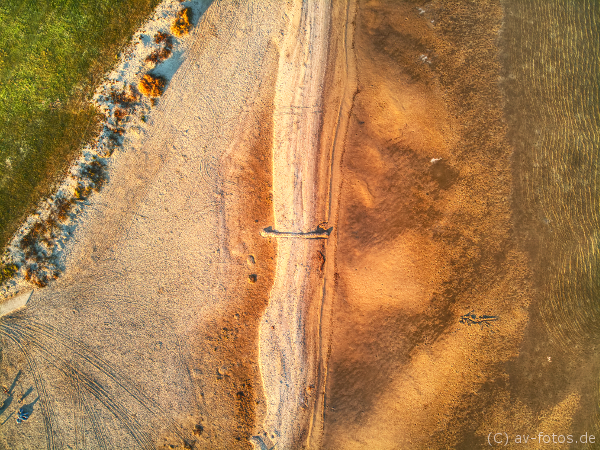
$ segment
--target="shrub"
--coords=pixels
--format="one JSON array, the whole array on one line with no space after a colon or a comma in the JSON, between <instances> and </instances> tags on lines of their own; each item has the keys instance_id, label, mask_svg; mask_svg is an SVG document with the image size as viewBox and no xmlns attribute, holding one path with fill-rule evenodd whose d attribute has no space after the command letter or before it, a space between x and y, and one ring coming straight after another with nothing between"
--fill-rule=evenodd
<instances>
[{"instance_id":1,"label":"shrub","mask_svg":"<svg viewBox=\"0 0 600 450\"><path fill-rule=\"evenodd\" d=\"M139 91L144 95L148 97L159 97L163 94L166 84L166 79L163 77L150 74L146 74L140 81L138 87Z\"/></svg>"},{"instance_id":2,"label":"shrub","mask_svg":"<svg viewBox=\"0 0 600 450\"><path fill-rule=\"evenodd\" d=\"M173 43L173 36L167 33L159 32L154 36L154 39L155 43L159 44L163 44L165 48L170 49L168 50L172 49Z\"/></svg>"},{"instance_id":3,"label":"shrub","mask_svg":"<svg viewBox=\"0 0 600 450\"><path fill-rule=\"evenodd\" d=\"M88 196L92 189L98 192L100 190L107 178L104 165L96 159L94 159L82 167L80 173L80 181L75 191L76 198L81 199ZM86 181L90 182L90 184L84 182Z\"/></svg>"},{"instance_id":4,"label":"shrub","mask_svg":"<svg viewBox=\"0 0 600 450\"><path fill-rule=\"evenodd\" d=\"M109 95L110 99L114 104L123 108L127 108L130 107L139 100L139 94L135 92L133 86L128 85L126 89L122 91L111 91Z\"/></svg>"},{"instance_id":5,"label":"shrub","mask_svg":"<svg viewBox=\"0 0 600 450\"><path fill-rule=\"evenodd\" d=\"M161 48L154 50L150 55L146 57L145 61L157 64L161 62L170 57L172 53L173 43L173 36L167 33L159 32L154 36L154 42L162 47Z\"/></svg>"},{"instance_id":6,"label":"shrub","mask_svg":"<svg viewBox=\"0 0 600 450\"><path fill-rule=\"evenodd\" d=\"M53 212L58 220L59 221L64 221L68 218L68 214L74 202L72 198L60 197L55 202L55 208Z\"/></svg>"},{"instance_id":7,"label":"shrub","mask_svg":"<svg viewBox=\"0 0 600 450\"><path fill-rule=\"evenodd\" d=\"M78 200L84 200L88 197L92 190L91 186L85 185L84 184L80 182L75 188L73 194L75 199Z\"/></svg>"},{"instance_id":8,"label":"shrub","mask_svg":"<svg viewBox=\"0 0 600 450\"><path fill-rule=\"evenodd\" d=\"M128 114L126 110L119 108L115 108L113 115L115 119L116 123L122 122L121 121L125 118L126 118Z\"/></svg>"},{"instance_id":9,"label":"shrub","mask_svg":"<svg viewBox=\"0 0 600 450\"><path fill-rule=\"evenodd\" d=\"M47 275L40 270L31 266L27 266L25 269L24 278L36 286L40 288L47 286L49 279Z\"/></svg>"},{"instance_id":10,"label":"shrub","mask_svg":"<svg viewBox=\"0 0 600 450\"><path fill-rule=\"evenodd\" d=\"M163 49L158 49L154 51L149 55L146 57L145 61L150 63L157 64L167 59L171 56L172 51L168 48L161 48Z\"/></svg>"},{"instance_id":11,"label":"shrub","mask_svg":"<svg viewBox=\"0 0 600 450\"><path fill-rule=\"evenodd\" d=\"M178 13L177 17L171 27L171 31L175 36L180 37L184 35L188 34L191 28L191 16L192 12L190 7L185 8Z\"/></svg>"}]
</instances>

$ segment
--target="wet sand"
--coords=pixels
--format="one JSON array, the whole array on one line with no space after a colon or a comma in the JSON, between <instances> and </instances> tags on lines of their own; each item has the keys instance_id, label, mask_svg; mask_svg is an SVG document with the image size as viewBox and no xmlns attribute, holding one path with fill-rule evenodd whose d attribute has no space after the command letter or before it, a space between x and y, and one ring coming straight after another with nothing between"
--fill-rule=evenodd
<instances>
[{"instance_id":1,"label":"wet sand","mask_svg":"<svg viewBox=\"0 0 600 450\"><path fill-rule=\"evenodd\" d=\"M534 243L541 244L540 223L523 220L522 212L531 202L518 186L525 169L515 158L514 122L507 124L504 90L499 81L506 64L498 44L505 13L498 2L478 2L467 5L441 1L421 5L413 2L358 1L355 41L358 85L341 165L342 179L335 265L336 284L332 312L332 333L325 400L323 448L339 449L376 448L484 448L489 432L523 433L576 434L594 430L597 363L590 340L576 350L558 345L543 318L543 277L549 260L534 257ZM459 323L462 315L469 313L499 318L488 326ZM565 318L550 322L555 330L570 323ZM522 111L518 121L535 112L530 109Z\"/></svg>"}]
</instances>

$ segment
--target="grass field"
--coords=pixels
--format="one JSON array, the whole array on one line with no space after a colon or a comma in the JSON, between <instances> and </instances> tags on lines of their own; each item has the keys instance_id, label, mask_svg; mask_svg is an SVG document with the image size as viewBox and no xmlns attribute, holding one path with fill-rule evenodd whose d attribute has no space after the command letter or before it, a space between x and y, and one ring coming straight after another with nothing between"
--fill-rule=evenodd
<instances>
[{"instance_id":1,"label":"grass field","mask_svg":"<svg viewBox=\"0 0 600 450\"><path fill-rule=\"evenodd\" d=\"M0 4L0 249L4 247L21 222L34 208L41 198L49 194L53 183L61 178L82 143L92 138L97 131L100 117L88 101L106 72L116 63L119 53L130 37L160 0L3 0Z\"/></svg>"}]
</instances>

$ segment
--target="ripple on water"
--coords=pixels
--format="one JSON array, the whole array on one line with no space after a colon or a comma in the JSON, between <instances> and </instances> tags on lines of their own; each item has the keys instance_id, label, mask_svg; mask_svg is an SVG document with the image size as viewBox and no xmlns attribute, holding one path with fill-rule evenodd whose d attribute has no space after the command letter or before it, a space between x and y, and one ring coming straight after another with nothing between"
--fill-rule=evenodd
<instances>
[{"instance_id":1,"label":"ripple on water","mask_svg":"<svg viewBox=\"0 0 600 450\"><path fill-rule=\"evenodd\" d=\"M530 1L504 1L506 16L504 37L506 41L508 110L513 142L516 146L518 178L516 192L522 196L523 212L530 225L539 227L536 236L537 260L543 267L537 276L542 296L540 313L552 337L562 346L582 344L600 334L600 298L598 246L599 234L599 193L598 150L600 143L599 85L598 81L600 50L599 28L600 8L597 2L587 0L579 2L563 1L530 0Z\"/></svg>"}]
</instances>

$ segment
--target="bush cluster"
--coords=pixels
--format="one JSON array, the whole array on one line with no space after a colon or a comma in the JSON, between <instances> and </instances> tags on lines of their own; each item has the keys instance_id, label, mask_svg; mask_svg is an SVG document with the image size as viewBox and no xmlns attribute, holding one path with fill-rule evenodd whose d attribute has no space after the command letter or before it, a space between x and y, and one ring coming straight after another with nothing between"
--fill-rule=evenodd
<instances>
[{"instance_id":1,"label":"bush cluster","mask_svg":"<svg viewBox=\"0 0 600 450\"><path fill-rule=\"evenodd\" d=\"M178 37L188 34L192 26L191 22L192 18L192 13L191 8L187 7L180 11L177 15L175 20L171 26L171 30L172 34Z\"/></svg>"},{"instance_id":2,"label":"bush cluster","mask_svg":"<svg viewBox=\"0 0 600 450\"><path fill-rule=\"evenodd\" d=\"M107 157L111 156L115 148L122 144L122 137L125 131L124 125L127 121L129 116L133 114L140 103L140 94L132 85L128 85L122 90L116 90L113 88L107 95L103 96L105 101L109 101L112 107L106 116L108 120L103 130L105 141L99 147L102 156Z\"/></svg>"},{"instance_id":3,"label":"bush cluster","mask_svg":"<svg viewBox=\"0 0 600 450\"><path fill-rule=\"evenodd\" d=\"M138 88L140 92L144 95L148 97L160 97L163 93L166 86L166 80L164 77L147 73L142 78L139 83Z\"/></svg>"},{"instance_id":4,"label":"bush cluster","mask_svg":"<svg viewBox=\"0 0 600 450\"><path fill-rule=\"evenodd\" d=\"M64 227L76 202L85 200L92 191L99 191L107 178L106 167L97 157L80 165L78 174L73 176L76 181L72 196L57 197L50 205L49 210L44 219L39 216L19 241L18 245L23 254L23 275L26 280L39 287L45 287L49 281L58 277L60 272L55 251L57 247L57 242L64 234ZM4 265L0 277L0 284L16 274L18 268L17 264Z\"/></svg>"},{"instance_id":5,"label":"bush cluster","mask_svg":"<svg viewBox=\"0 0 600 450\"><path fill-rule=\"evenodd\" d=\"M39 219L29 230L23 237L20 242L20 247L23 252L25 257L24 274L24 278L28 281L39 287L45 287L51 279L57 279L59 272L58 267L51 261L53 244L55 240L59 235L60 230L53 213L45 220Z\"/></svg>"},{"instance_id":6,"label":"bush cluster","mask_svg":"<svg viewBox=\"0 0 600 450\"><path fill-rule=\"evenodd\" d=\"M160 46L158 49L154 50L151 54L146 57L145 61L155 64L155 65L167 59L171 56L173 47L173 36L167 33L159 32L154 36L154 42Z\"/></svg>"}]
</instances>

